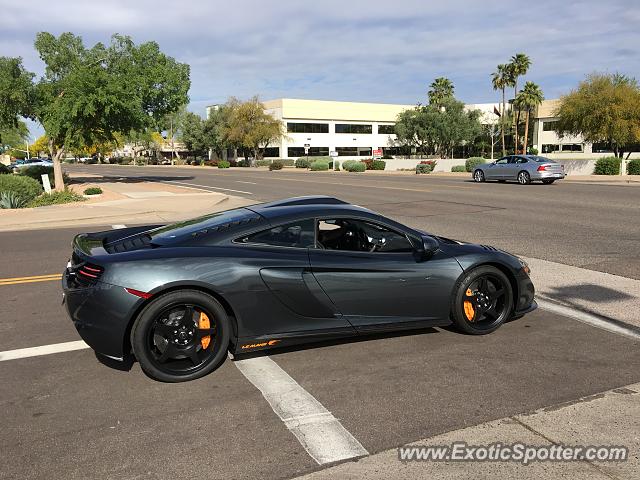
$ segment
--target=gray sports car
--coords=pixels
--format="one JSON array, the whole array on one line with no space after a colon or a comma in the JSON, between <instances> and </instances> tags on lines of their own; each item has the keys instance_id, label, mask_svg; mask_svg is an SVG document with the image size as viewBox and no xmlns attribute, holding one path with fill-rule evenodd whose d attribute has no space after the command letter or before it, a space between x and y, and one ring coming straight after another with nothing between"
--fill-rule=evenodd
<instances>
[{"instance_id":1,"label":"gray sports car","mask_svg":"<svg viewBox=\"0 0 640 480\"><path fill-rule=\"evenodd\" d=\"M551 184L557 180L565 178L564 166L552 160L545 157L534 155L509 155L491 163L477 165L473 173L473 179L477 182L483 182L489 180L495 180L503 182L510 180L514 180L523 185L529 184L533 181L540 181L544 184Z\"/></svg>"}]
</instances>

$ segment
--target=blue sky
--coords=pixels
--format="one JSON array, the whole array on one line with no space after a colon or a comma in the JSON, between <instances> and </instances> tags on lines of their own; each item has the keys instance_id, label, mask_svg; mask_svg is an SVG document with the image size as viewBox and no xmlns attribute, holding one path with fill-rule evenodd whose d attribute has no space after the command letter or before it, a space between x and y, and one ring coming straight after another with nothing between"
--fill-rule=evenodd
<instances>
[{"instance_id":1,"label":"blue sky","mask_svg":"<svg viewBox=\"0 0 640 480\"><path fill-rule=\"evenodd\" d=\"M34 33L45 30L57 34L68 30L82 36L87 44L107 42L113 32L132 36L136 42L155 40L167 54L191 65L190 109L203 115L205 105L224 102L230 95L244 98L257 94L263 99L286 97L414 104L425 101L427 86L437 76L447 76L455 83L457 97L470 104L498 101L498 94L491 89L490 75L498 63L504 63L516 52L528 53L534 64L525 78L541 85L546 98L554 98L572 89L590 72L619 72L640 78L640 4L639 0L575 1L414 0L376 1L325 0L321 2L280 0L187 1L107 0L96 1L46 0L0 0L0 56L22 56L26 67L38 73L44 68L33 48Z\"/></svg>"}]
</instances>

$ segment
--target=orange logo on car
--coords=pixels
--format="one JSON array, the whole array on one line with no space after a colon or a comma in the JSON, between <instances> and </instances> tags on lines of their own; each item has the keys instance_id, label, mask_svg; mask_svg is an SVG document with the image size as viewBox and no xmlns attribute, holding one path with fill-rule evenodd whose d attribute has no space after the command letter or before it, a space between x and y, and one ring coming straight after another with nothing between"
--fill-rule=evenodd
<instances>
[{"instance_id":1,"label":"orange logo on car","mask_svg":"<svg viewBox=\"0 0 640 480\"><path fill-rule=\"evenodd\" d=\"M281 340L268 340L270 341L259 343L242 345L240 349L247 349L256 348L275 345L275 344L279 342Z\"/></svg>"}]
</instances>

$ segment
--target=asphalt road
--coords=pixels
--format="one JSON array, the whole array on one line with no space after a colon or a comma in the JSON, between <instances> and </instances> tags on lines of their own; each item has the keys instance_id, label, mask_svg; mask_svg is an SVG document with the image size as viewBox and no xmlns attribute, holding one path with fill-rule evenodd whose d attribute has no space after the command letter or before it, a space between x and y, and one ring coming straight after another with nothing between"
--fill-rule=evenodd
<instances>
[{"instance_id":1,"label":"asphalt road","mask_svg":"<svg viewBox=\"0 0 640 480\"><path fill-rule=\"evenodd\" d=\"M176 385L162 384L148 379L136 364L122 371L100 363L90 349L0 362L0 447L3 453L0 479L174 478L290 478L319 468L257 390L228 359L218 371L198 381ZM370 453L470 425L568 401L640 381L639 342L540 310L507 324L490 336L469 337L447 329L432 329L274 351L270 357L333 414ZM529 256L596 266L623 274L625 258L636 267L640 257L633 233L638 230L638 188L563 184L551 186L477 185L453 178L230 171L190 169L146 169L99 167L102 173L161 176L182 182L248 192L243 194L259 201L304 194L325 193L353 201L440 234L494 244ZM0 285L0 352L79 339L62 306L58 280ZM56 229L0 233L0 279L60 273L69 255L71 237L81 229ZM599 245L594 236L605 238L605 229L619 241ZM530 214L530 223L515 221Z\"/></svg>"},{"instance_id":2,"label":"asphalt road","mask_svg":"<svg viewBox=\"0 0 640 480\"><path fill-rule=\"evenodd\" d=\"M253 199L257 202L310 194L327 194L378 211L397 220L442 236L493 245L519 255L538 258L632 278L640 279L640 190L639 186L588 184L558 182L552 185L533 184L528 186L494 183L475 184L466 178L422 175L364 174L278 171L224 170L214 168L132 167L92 165L88 166L67 166L68 171L96 173L121 177L147 177L198 186Z\"/></svg>"}]
</instances>

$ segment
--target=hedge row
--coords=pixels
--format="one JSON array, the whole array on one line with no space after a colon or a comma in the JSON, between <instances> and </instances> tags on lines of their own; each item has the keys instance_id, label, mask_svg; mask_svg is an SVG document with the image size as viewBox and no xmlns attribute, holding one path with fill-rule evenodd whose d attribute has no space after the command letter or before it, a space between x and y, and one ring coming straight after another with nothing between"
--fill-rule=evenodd
<instances>
[{"instance_id":1,"label":"hedge row","mask_svg":"<svg viewBox=\"0 0 640 480\"><path fill-rule=\"evenodd\" d=\"M25 202L30 202L42 193L43 191L42 185L36 180L27 176L17 175L0 175L0 194L4 193L8 194L12 193L16 196L21 198Z\"/></svg>"},{"instance_id":2,"label":"hedge row","mask_svg":"<svg viewBox=\"0 0 640 480\"><path fill-rule=\"evenodd\" d=\"M627 173L630 175L640 175L640 159L636 159L629 161L627 164Z\"/></svg>"},{"instance_id":3,"label":"hedge row","mask_svg":"<svg viewBox=\"0 0 640 480\"><path fill-rule=\"evenodd\" d=\"M343 162L342 166L345 171L354 172L364 172L366 169L366 164L363 162L355 160L347 160Z\"/></svg>"},{"instance_id":4,"label":"hedge row","mask_svg":"<svg viewBox=\"0 0 640 480\"><path fill-rule=\"evenodd\" d=\"M485 164L487 160L481 157L472 157L468 159L467 159L465 163L465 167L466 171L470 173L474 171L478 165Z\"/></svg>"},{"instance_id":5,"label":"hedge row","mask_svg":"<svg viewBox=\"0 0 640 480\"><path fill-rule=\"evenodd\" d=\"M614 157L602 157L604 158L599 158L596 162L594 170L595 175L620 175L621 159Z\"/></svg>"}]
</instances>

